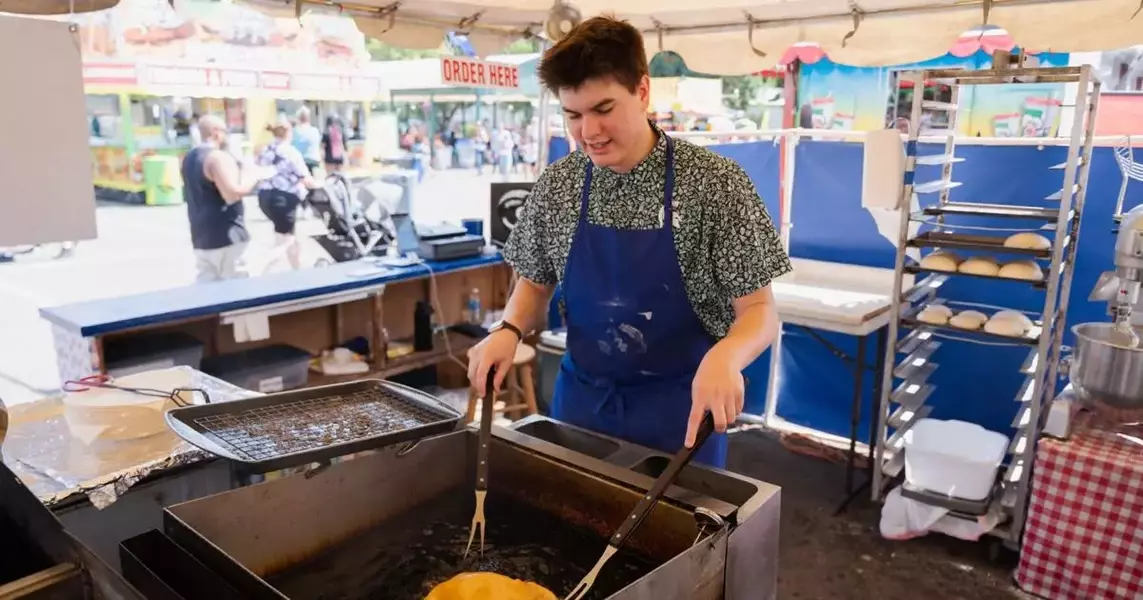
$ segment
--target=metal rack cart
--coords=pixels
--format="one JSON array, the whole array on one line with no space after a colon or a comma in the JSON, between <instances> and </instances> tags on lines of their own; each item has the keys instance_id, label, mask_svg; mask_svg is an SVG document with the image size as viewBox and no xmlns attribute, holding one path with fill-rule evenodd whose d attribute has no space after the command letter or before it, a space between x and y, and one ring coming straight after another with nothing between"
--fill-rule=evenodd
<instances>
[{"instance_id":1,"label":"metal rack cart","mask_svg":"<svg viewBox=\"0 0 1143 600\"><path fill-rule=\"evenodd\" d=\"M927 381L938 366L931 359L943 339L988 345L1027 346L1031 350L1020 371L1027 376L1016 397L1019 407L1013 424L1017 431L1008 450L1007 465L993 495L983 503L985 508L1000 509L1006 519L992 532L1014 550L1020 544L1038 435L1054 393L1088 176L1100 83L1089 66L1050 68L1009 67L1010 57L1003 53L993 61L1000 66L984 70L924 70L906 75L917 85L933 79L953 86L952 102L936 102L914 95L899 206L907 207L914 193L921 198L921 210L901 220L888 339L897 341L886 349L875 440L876 450L872 490L873 500L880 501L888 486L904 469L904 433L932 409L924 404L935 388ZM992 85L1016 83L1075 83L1074 110L1066 161L1052 168L1063 173L1062 189L1048 197L1040 206L950 201L948 191L962 184L952 179L953 165L964 160L956 156L957 104L963 86ZM937 288L950 277L969 276L1012 281L1012 278L929 271L905 256L908 248L979 251L1050 262L1041 280L1026 283L1045 291L1044 305L1034 321L1035 326L1021 338L924 323L916 318L925 305L936 303L997 310L1007 307L982 306L936 298ZM1034 231L1054 238L1050 248L1042 250L1005 247L1005 236L1016 231ZM921 115L925 111L949 111L949 129L921 131ZM908 494L904 495L949 508L955 514L966 514L963 502ZM918 142L920 137L944 139L943 153L918 154ZM940 166L941 177L933 181L913 181L917 165ZM924 275L922 282L902 295L905 274ZM984 219L1011 221L1017 228L975 226ZM930 225L929 230L910 237L909 224L920 222ZM1018 223L1040 223L1039 228L1020 227ZM926 196L937 195L937 202L923 202Z\"/></svg>"}]
</instances>

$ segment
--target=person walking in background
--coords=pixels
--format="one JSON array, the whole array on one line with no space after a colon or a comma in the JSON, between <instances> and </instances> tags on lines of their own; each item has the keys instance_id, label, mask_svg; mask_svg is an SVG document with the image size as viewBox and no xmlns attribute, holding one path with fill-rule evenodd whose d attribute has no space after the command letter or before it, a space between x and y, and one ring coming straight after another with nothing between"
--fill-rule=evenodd
<instances>
[{"instance_id":1,"label":"person walking in background","mask_svg":"<svg viewBox=\"0 0 1143 600\"><path fill-rule=\"evenodd\" d=\"M273 226L275 233L275 256L284 251L291 268L295 270L300 269L300 249L295 234L298 209L308 190L319 186L312 176L303 155L291 142L294 132L287 115L280 115L276 122L268 127L275 139L262 151L257 164L273 169L273 175L258 185L258 195L259 207Z\"/></svg>"},{"instance_id":2,"label":"person walking in background","mask_svg":"<svg viewBox=\"0 0 1143 600\"><path fill-rule=\"evenodd\" d=\"M502 126L495 133L492 140L493 152L497 172L507 179L512 168L513 164L513 154L515 146L514 140L511 132Z\"/></svg>"},{"instance_id":3,"label":"person walking in background","mask_svg":"<svg viewBox=\"0 0 1143 600\"><path fill-rule=\"evenodd\" d=\"M413 166L418 178L418 183L423 182L431 156L431 152L428 141L423 133L418 132L414 136L410 152L412 156Z\"/></svg>"},{"instance_id":4,"label":"person walking in background","mask_svg":"<svg viewBox=\"0 0 1143 600\"><path fill-rule=\"evenodd\" d=\"M478 125L473 141L475 152L475 162L478 175L482 174L484 165L491 162L490 158L491 154L491 137L485 120Z\"/></svg>"},{"instance_id":5,"label":"person walking in background","mask_svg":"<svg viewBox=\"0 0 1143 600\"><path fill-rule=\"evenodd\" d=\"M249 240L244 218L243 198L254 190L259 181L259 173L252 169L241 169L237 159L228 150L228 131L224 121L215 115L204 115L197 123L203 142L185 155L181 167L181 174L184 181L184 200L186 205L199 282L208 282L246 276L241 267L241 259Z\"/></svg>"},{"instance_id":6,"label":"person walking in background","mask_svg":"<svg viewBox=\"0 0 1143 600\"><path fill-rule=\"evenodd\" d=\"M312 124L310 110L303 106L297 112L295 117L297 124L294 128L292 139L293 146L301 155L310 174L315 176L317 167L321 164L322 152L322 133Z\"/></svg>"},{"instance_id":7,"label":"person walking in background","mask_svg":"<svg viewBox=\"0 0 1143 600\"><path fill-rule=\"evenodd\" d=\"M188 133L191 141L192 148L202 145L203 139L201 132L198 125L201 115L194 113L190 124Z\"/></svg>"},{"instance_id":8,"label":"person walking in background","mask_svg":"<svg viewBox=\"0 0 1143 600\"><path fill-rule=\"evenodd\" d=\"M522 150L523 136L523 132L521 128L514 128L510 130L513 142L513 149L512 153L513 159L513 165L512 169L513 173L524 170L524 162Z\"/></svg>"},{"instance_id":9,"label":"person walking in background","mask_svg":"<svg viewBox=\"0 0 1143 600\"><path fill-rule=\"evenodd\" d=\"M520 151L521 159L525 171L530 177L534 177L536 173L536 165L538 161L539 144L531 128L526 128L523 133L521 139Z\"/></svg>"},{"instance_id":10,"label":"person walking in background","mask_svg":"<svg viewBox=\"0 0 1143 600\"><path fill-rule=\"evenodd\" d=\"M346 132L339 117L331 116L326 119L325 131L322 136L321 143L323 150L325 167L327 174L340 171L344 165L347 148Z\"/></svg>"}]
</instances>

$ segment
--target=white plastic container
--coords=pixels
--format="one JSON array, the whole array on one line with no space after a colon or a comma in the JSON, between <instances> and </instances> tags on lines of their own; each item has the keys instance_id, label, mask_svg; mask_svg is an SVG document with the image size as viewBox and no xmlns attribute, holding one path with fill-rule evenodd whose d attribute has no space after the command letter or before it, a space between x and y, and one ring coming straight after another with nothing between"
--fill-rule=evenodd
<instances>
[{"instance_id":1,"label":"white plastic container","mask_svg":"<svg viewBox=\"0 0 1143 600\"><path fill-rule=\"evenodd\" d=\"M958 498L977 501L987 498L995 482L996 474L1009 446L1008 437L975 424L956 420L922 419L905 434L905 459L906 479L912 486Z\"/></svg>"}]
</instances>

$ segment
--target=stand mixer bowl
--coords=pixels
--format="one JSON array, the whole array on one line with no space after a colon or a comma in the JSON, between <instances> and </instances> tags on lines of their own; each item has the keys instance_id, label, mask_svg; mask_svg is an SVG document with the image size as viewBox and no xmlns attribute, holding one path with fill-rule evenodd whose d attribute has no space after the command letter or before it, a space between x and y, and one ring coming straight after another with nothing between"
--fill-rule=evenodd
<instances>
[{"instance_id":1,"label":"stand mixer bowl","mask_svg":"<svg viewBox=\"0 0 1143 600\"><path fill-rule=\"evenodd\" d=\"M1070 379L1073 387L1081 399L1088 402L1096 402L1120 409L1143 409L1143 348L1125 343L1124 332L1113 322L1094 322L1076 325L1072 329L1075 336L1075 349L1071 358ZM1143 340L1143 327L1134 327L1135 334Z\"/></svg>"}]
</instances>

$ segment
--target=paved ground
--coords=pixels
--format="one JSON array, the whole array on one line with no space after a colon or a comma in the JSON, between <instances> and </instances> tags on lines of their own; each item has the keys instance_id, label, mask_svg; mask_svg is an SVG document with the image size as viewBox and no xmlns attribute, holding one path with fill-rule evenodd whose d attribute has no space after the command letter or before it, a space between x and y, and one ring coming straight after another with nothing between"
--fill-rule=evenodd
<instances>
[{"instance_id":1,"label":"paved ground","mask_svg":"<svg viewBox=\"0 0 1143 600\"><path fill-rule=\"evenodd\" d=\"M993 560L989 555L989 538L977 543L961 541L938 534L902 542L883 539L879 533L880 508L863 495L841 515L833 514L844 494L844 465L791 452L771 433L754 430L732 435L728 463L729 469L782 487L779 564L779 597L783 600L908 600L925 599L956 600L1033 600L1014 587L1011 577L1016 555L1004 550Z\"/></svg>"},{"instance_id":2,"label":"paved ground","mask_svg":"<svg viewBox=\"0 0 1143 600\"><path fill-rule=\"evenodd\" d=\"M39 308L91 299L126 295L190 284L195 277L184 206L153 207L104 204L97 209L98 239L80 242L73 257L57 260L36 256L23 257L13 264L0 264L0 399L9 404L28 401L60 388L56 373L50 326L38 316ZM478 217L488 219L490 175L477 176L474 171L433 172L416 191L413 212L418 221L430 222ZM247 203L247 218L254 240L248 258L253 268L262 267L273 240L272 230L255 203ZM315 234L323 230L321 223L313 220L300 224L299 234ZM322 251L314 244L307 247L309 258Z\"/></svg>"}]
</instances>

